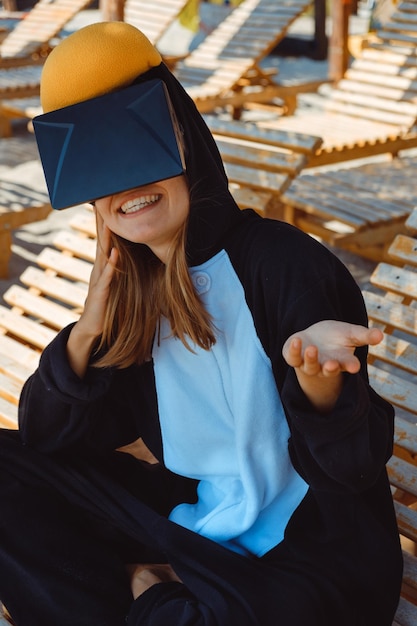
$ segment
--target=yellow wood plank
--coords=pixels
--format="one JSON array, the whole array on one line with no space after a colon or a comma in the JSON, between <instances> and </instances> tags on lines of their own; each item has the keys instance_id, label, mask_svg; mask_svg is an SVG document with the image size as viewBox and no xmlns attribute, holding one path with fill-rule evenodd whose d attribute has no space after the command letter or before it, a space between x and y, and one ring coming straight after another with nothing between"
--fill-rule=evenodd
<instances>
[{"instance_id":1,"label":"yellow wood plank","mask_svg":"<svg viewBox=\"0 0 417 626\"><path fill-rule=\"evenodd\" d=\"M417 209L414 209L409 216L406 221L406 225L407 229L411 234L415 235L417 232Z\"/></svg>"},{"instance_id":2,"label":"yellow wood plank","mask_svg":"<svg viewBox=\"0 0 417 626\"><path fill-rule=\"evenodd\" d=\"M96 254L96 241L88 238L79 236L75 233L68 230L63 230L58 232L53 242L55 246L59 249L69 252L82 259L85 259L89 261L94 262Z\"/></svg>"},{"instance_id":3,"label":"yellow wood plank","mask_svg":"<svg viewBox=\"0 0 417 626\"><path fill-rule=\"evenodd\" d=\"M43 294L72 307L82 309L86 298L88 289L86 284L75 284L65 279L51 275L35 267L28 267L23 273L20 278L21 282L29 287L34 288Z\"/></svg>"},{"instance_id":4,"label":"yellow wood plank","mask_svg":"<svg viewBox=\"0 0 417 626\"><path fill-rule=\"evenodd\" d=\"M395 293L400 294L406 297L416 299L417 297L417 273L402 267L398 267L385 263L380 263L375 269L371 276L371 283L376 286L387 291L391 291Z\"/></svg>"},{"instance_id":5,"label":"yellow wood plank","mask_svg":"<svg viewBox=\"0 0 417 626\"><path fill-rule=\"evenodd\" d=\"M16 429L18 424L18 410L16 405L0 397L0 427L14 429ZM4 622L6 626L10 626L5 622Z\"/></svg>"},{"instance_id":6,"label":"yellow wood plank","mask_svg":"<svg viewBox=\"0 0 417 626\"><path fill-rule=\"evenodd\" d=\"M25 289L17 285L12 285L4 295L4 299L11 307L17 307L27 315L33 317L58 330L79 320L80 315L64 307L41 296L36 295Z\"/></svg>"},{"instance_id":7,"label":"yellow wood plank","mask_svg":"<svg viewBox=\"0 0 417 626\"><path fill-rule=\"evenodd\" d=\"M13 338L3 334L0 334L0 351L3 360L3 355L9 356L13 360L7 366L6 372L10 375L13 375L18 381L23 382L27 375L35 370L38 365L41 351L18 341Z\"/></svg>"},{"instance_id":8,"label":"yellow wood plank","mask_svg":"<svg viewBox=\"0 0 417 626\"><path fill-rule=\"evenodd\" d=\"M89 281L92 268L92 264L84 260L75 258L72 257L59 252L51 248L44 248L37 258L37 264L41 267L55 271L60 275L73 280L88 283Z\"/></svg>"},{"instance_id":9,"label":"yellow wood plank","mask_svg":"<svg viewBox=\"0 0 417 626\"><path fill-rule=\"evenodd\" d=\"M372 386L381 396L385 398L395 406L401 407L413 414L417 414L417 387L408 380L399 377L388 371L385 371L370 364L369 367L369 373Z\"/></svg>"},{"instance_id":10,"label":"yellow wood plank","mask_svg":"<svg viewBox=\"0 0 417 626\"><path fill-rule=\"evenodd\" d=\"M375 346L370 346L370 353L373 357L378 359L383 362L394 366L395 370L403 370L414 374L417 373L417 346L412 344L407 340L398 338L390 335L385 335L383 341L379 344ZM417 405L415 409L417 413Z\"/></svg>"},{"instance_id":11,"label":"yellow wood plank","mask_svg":"<svg viewBox=\"0 0 417 626\"><path fill-rule=\"evenodd\" d=\"M14 336L34 347L43 349L53 340L57 332L38 323L14 312L0 305L0 327L2 327Z\"/></svg>"},{"instance_id":12,"label":"yellow wood plank","mask_svg":"<svg viewBox=\"0 0 417 626\"><path fill-rule=\"evenodd\" d=\"M387 297L383 295L364 290L363 294L365 301L369 318L374 322L381 323L390 327L396 328L413 335L417 335L417 309L391 300Z\"/></svg>"},{"instance_id":13,"label":"yellow wood plank","mask_svg":"<svg viewBox=\"0 0 417 626\"><path fill-rule=\"evenodd\" d=\"M0 340L0 372L15 380L18 384L22 385L25 381L33 372L36 368L39 360L39 353L37 353L37 358L33 363L31 368L18 360L18 355L21 345L11 338L1 337ZM6 353L2 351L4 347L1 343L2 339L9 339L9 344L8 349L12 351Z\"/></svg>"},{"instance_id":14,"label":"yellow wood plank","mask_svg":"<svg viewBox=\"0 0 417 626\"><path fill-rule=\"evenodd\" d=\"M246 167L230 163L225 163L225 171L230 181L245 185L254 189L280 194L287 188L291 181L291 177L287 174L283 173L278 173L268 172L264 170L250 169Z\"/></svg>"},{"instance_id":15,"label":"yellow wood plank","mask_svg":"<svg viewBox=\"0 0 417 626\"><path fill-rule=\"evenodd\" d=\"M233 163L247 166L251 169L260 169L273 172L291 174L291 176L296 176L308 161L304 155L284 151L274 148L267 149L267 147L231 138L214 135L218 147L224 162Z\"/></svg>"},{"instance_id":16,"label":"yellow wood plank","mask_svg":"<svg viewBox=\"0 0 417 626\"><path fill-rule=\"evenodd\" d=\"M395 260L405 264L417 266L417 242L415 238L399 233L390 246L388 251L390 256Z\"/></svg>"},{"instance_id":17,"label":"yellow wood plank","mask_svg":"<svg viewBox=\"0 0 417 626\"><path fill-rule=\"evenodd\" d=\"M304 133L288 132L282 129L265 128L255 123L232 121L234 120L223 120L217 116L209 115L205 115L204 118L212 133L219 136L225 136L238 139L243 139L267 145L272 145L296 152L300 152L307 155L315 154L320 147L323 141L321 137L311 135Z\"/></svg>"},{"instance_id":18,"label":"yellow wood plank","mask_svg":"<svg viewBox=\"0 0 417 626\"><path fill-rule=\"evenodd\" d=\"M17 405L19 398L21 389L21 385L14 379L0 372L0 396L4 399L13 404Z\"/></svg>"}]
</instances>

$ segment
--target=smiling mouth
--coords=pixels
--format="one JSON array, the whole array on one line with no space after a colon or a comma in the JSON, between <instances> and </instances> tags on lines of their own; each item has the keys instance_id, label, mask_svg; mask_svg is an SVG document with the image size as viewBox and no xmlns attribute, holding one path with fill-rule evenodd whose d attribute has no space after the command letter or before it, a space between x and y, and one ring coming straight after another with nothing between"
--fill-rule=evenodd
<instances>
[{"instance_id":1,"label":"smiling mouth","mask_svg":"<svg viewBox=\"0 0 417 626\"><path fill-rule=\"evenodd\" d=\"M160 200L161 196L160 194L153 194L135 198L127 201L120 207L119 211L124 214L131 214L137 212L150 205L154 204Z\"/></svg>"}]
</instances>

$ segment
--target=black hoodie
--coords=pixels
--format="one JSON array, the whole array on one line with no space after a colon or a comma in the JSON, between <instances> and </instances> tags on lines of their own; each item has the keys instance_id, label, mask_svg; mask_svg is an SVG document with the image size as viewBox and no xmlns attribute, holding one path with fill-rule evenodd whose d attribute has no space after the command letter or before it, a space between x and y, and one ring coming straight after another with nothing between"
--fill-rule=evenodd
<instances>
[{"instance_id":1,"label":"black hoodie","mask_svg":"<svg viewBox=\"0 0 417 626\"><path fill-rule=\"evenodd\" d=\"M391 625L398 599L401 576L401 554L385 464L392 452L393 409L368 386L365 347L357 351L362 366L359 374L345 376L344 388L335 409L328 415L318 414L300 390L294 372L282 358L282 345L290 335L320 320L332 319L367 325L367 316L360 291L344 265L319 243L286 223L263 219L249 209L240 212L228 189L227 179L217 147L195 105L163 63L140 77L140 81L160 77L166 84L184 137L186 168L191 197L187 249L190 271L203 299L214 318L218 341L212 351L202 354L194 371L192 358L170 338L155 347L152 362L122 370L90 368L84 380L79 380L69 367L64 346L71 328L64 329L44 352L39 367L23 388L19 412L21 437L26 445L55 459L85 459L79 485L73 476L39 468L47 480L57 481L64 495L86 508L104 514L129 535L143 541L143 537L172 564L183 583L163 583L153 587L134 602L127 624L153 626L264 626ZM284 526L266 552L240 554L229 544L186 526L168 518L174 506L195 504L204 479L188 469L194 446L204 451L204 441L197 441L199 426L211 443L200 457L210 465L210 476L216 475L215 454L226 441L226 450L219 456L218 473L227 477L228 459L240 483L247 474L249 482L263 472L251 495L254 502L262 489L275 489L277 477L264 471L285 461L290 475L305 485L284 518L276 518L277 527ZM158 459L159 489L148 502L131 494L112 476L105 455L141 436ZM274 438L263 410L265 396L269 420L272 400L284 410L275 416L286 437L275 451L276 465L270 463ZM253 412L246 416L248 431L239 427L248 402ZM272 514L262 532L274 536ZM210 437L210 410L213 415L213 442ZM233 432L243 436L249 432L244 445ZM229 423L219 407L232 416ZM222 347L220 363L215 347ZM175 432L181 432L181 441L175 441ZM181 417L181 393L185 409Z\"/></svg>"}]
</instances>

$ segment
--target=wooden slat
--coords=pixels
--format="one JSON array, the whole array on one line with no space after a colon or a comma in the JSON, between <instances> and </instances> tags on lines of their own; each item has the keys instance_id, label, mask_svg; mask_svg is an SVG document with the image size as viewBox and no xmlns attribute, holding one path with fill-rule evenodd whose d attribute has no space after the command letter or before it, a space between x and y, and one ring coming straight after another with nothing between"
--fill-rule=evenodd
<instances>
[{"instance_id":1,"label":"wooden slat","mask_svg":"<svg viewBox=\"0 0 417 626\"><path fill-rule=\"evenodd\" d=\"M239 165L231 163L225 163L225 170L228 177L231 182L236 182L251 187L251 188L280 194L287 189L291 181L291 177L287 174L283 173L277 173L260 170L254 168L252 169Z\"/></svg>"},{"instance_id":2,"label":"wooden slat","mask_svg":"<svg viewBox=\"0 0 417 626\"><path fill-rule=\"evenodd\" d=\"M88 209L84 211L77 213L70 219L69 224L75 231L78 231L92 238L96 237L96 222L94 212Z\"/></svg>"},{"instance_id":3,"label":"wooden slat","mask_svg":"<svg viewBox=\"0 0 417 626\"><path fill-rule=\"evenodd\" d=\"M44 349L52 340L56 336L56 332L51 329L41 325L37 322L16 314L0 305L0 326L4 328L14 336L18 337L23 341L37 348Z\"/></svg>"},{"instance_id":4,"label":"wooden slat","mask_svg":"<svg viewBox=\"0 0 417 626\"><path fill-rule=\"evenodd\" d=\"M411 234L415 235L417 232L417 212L413 211L407 219L406 221L406 225L407 229Z\"/></svg>"},{"instance_id":5,"label":"wooden slat","mask_svg":"<svg viewBox=\"0 0 417 626\"><path fill-rule=\"evenodd\" d=\"M150 3L146 0L126 0L124 7L124 21L133 25L140 29L149 38L152 43L157 44L157 43L177 17L185 5L185 0L158 0L157 6Z\"/></svg>"},{"instance_id":6,"label":"wooden slat","mask_svg":"<svg viewBox=\"0 0 417 626\"><path fill-rule=\"evenodd\" d=\"M41 296L36 295L25 289L17 285L12 285L4 294L5 301L12 307L17 307L30 316L40 320L50 326L59 330L68 325L75 322L79 319L79 315L68 309Z\"/></svg>"},{"instance_id":7,"label":"wooden slat","mask_svg":"<svg viewBox=\"0 0 417 626\"><path fill-rule=\"evenodd\" d=\"M20 384L16 381L0 372L0 383L1 397L14 404L17 405L19 397L20 391Z\"/></svg>"},{"instance_id":8,"label":"wooden slat","mask_svg":"<svg viewBox=\"0 0 417 626\"><path fill-rule=\"evenodd\" d=\"M417 542L417 511L406 506L399 502L394 502L395 510L400 532L404 536L416 542Z\"/></svg>"},{"instance_id":9,"label":"wooden slat","mask_svg":"<svg viewBox=\"0 0 417 626\"><path fill-rule=\"evenodd\" d=\"M32 367L19 360L19 353L24 346L17 344L17 342L7 337L2 336L0 339L0 372L1 372L21 385L27 379L37 366L39 361L39 352L37 352L32 361Z\"/></svg>"},{"instance_id":10,"label":"wooden slat","mask_svg":"<svg viewBox=\"0 0 417 626\"><path fill-rule=\"evenodd\" d=\"M402 459L397 456L392 456L387 465L390 482L394 486L405 490L412 495L417 497L417 491L416 470L415 466Z\"/></svg>"},{"instance_id":11,"label":"wooden slat","mask_svg":"<svg viewBox=\"0 0 417 626\"><path fill-rule=\"evenodd\" d=\"M258 142L261 144L272 145L295 152L299 152L309 156L316 153L322 143L323 138L303 133L286 132L285 130L266 129L255 123L243 123L231 120L223 120L217 116L205 115L204 118L212 133L216 135L221 135Z\"/></svg>"},{"instance_id":12,"label":"wooden slat","mask_svg":"<svg viewBox=\"0 0 417 626\"><path fill-rule=\"evenodd\" d=\"M404 552L404 570L403 579L406 584L417 589L417 557L413 556L406 552Z\"/></svg>"},{"instance_id":13,"label":"wooden slat","mask_svg":"<svg viewBox=\"0 0 417 626\"><path fill-rule=\"evenodd\" d=\"M402 418L397 415L395 419L395 426L394 441L396 445L401 447L409 452L414 456L417 454L417 428L414 420L410 420Z\"/></svg>"},{"instance_id":14,"label":"wooden slat","mask_svg":"<svg viewBox=\"0 0 417 626\"><path fill-rule=\"evenodd\" d=\"M413 265L417 266L417 242L415 238L402 234L398 234L390 246L388 252L392 259L408 265ZM407 223L407 227L410 227L411 223Z\"/></svg>"},{"instance_id":15,"label":"wooden slat","mask_svg":"<svg viewBox=\"0 0 417 626\"><path fill-rule=\"evenodd\" d=\"M306 163L306 156L272 148L268 149L265 145L256 144L253 142L245 142L239 139L214 135L218 147L224 162L246 165L251 169L261 169L267 171L282 173L287 173L295 176L299 173Z\"/></svg>"},{"instance_id":16,"label":"wooden slat","mask_svg":"<svg viewBox=\"0 0 417 626\"><path fill-rule=\"evenodd\" d=\"M395 623L399 626L415 626L417 623L417 607L406 599L402 597L399 604L395 617Z\"/></svg>"},{"instance_id":17,"label":"wooden slat","mask_svg":"<svg viewBox=\"0 0 417 626\"><path fill-rule=\"evenodd\" d=\"M28 374L35 370L38 365L40 356L40 351L35 349L32 347L16 341L10 337L0 334L0 350L1 354L9 358L12 357L13 361L17 362L18 366L14 362L7 366L11 369L7 370L3 369L5 371L22 382L24 381ZM20 370L20 367L26 368L26 372Z\"/></svg>"},{"instance_id":18,"label":"wooden slat","mask_svg":"<svg viewBox=\"0 0 417 626\"><path fill-rule=\"evenodd\" d=\"M365 290L363 293L369 318L375 322L383 324L417 336L417 310L409 306L394 301L383 295Z\"/></svg>"},{"instance_id":19,"label":"wooden slat","mask_svg":"<svg viewBox=\"0 0 417 626\"><path fill-rule=\"evenodd\" d=\"M0 397L0 427L13 429L17 428L17 416L18 412L17 407L14 403L9 402L6 400ZM6 626L11 626L6 622L5 622ZM2 624L1 620L0 624Z\"/></svg>"},{"instance_id":20,"label":"wooden slat","mask_svg":"<svg viewBox=\"0 0 417 626\"><path fill-rule=\"evenodd\" d=\"M404 339L388 335L385 335L384 340L375 346L370 346L370 354L381 361L395 366L395 367L412 373L417 374L417 346Z\"/></svg>"},{"instance_id":21,"label":"wooden slat","mask_svg":"<svg viewBox=\"0 0 417 626\"><path fill-rule=\"evenodd\" d=\"M52 275L33 267L28 267L23 273L20 278L21 282L29 287L34 288L41 293L63 303L82 310L87 294L87 284L77 284L56 276Z\"/></svg>"},{"instance_id":22,"label":"wooden slat","mask_svg":"<svg viewBox=\"0 0 417 626\"><path fill-rule=\"evenodd\" d=\"M408 411L412 409L413 413L417 413L417 387L412 385L409 381L399 377L388 371L385 371L370 364L369 367L369 373L372 385L378 393L394 405L402 408Z\"/></svg>"},{"instance_id":23,"label":"wooden slat","mask_svg":"<svg viewBox=\"0 0 417 626\"><path fill-rule=\"evenodd\" d=\"M250 208L265 216L269 205L273 199L274 195L275 194L264 191L256 191L247 187L234 186L232 183L230 186L230 190L235 201L240 209Z\"/></svg>"},{"instance_id":24,"label":"wooden slat","mask_svg":"<svg viewBox=\"0 0 417 626\"><path fill-rule=\"evenodd\" d=\"M0 56L3 58L9 58L24 57L29 58L32 54L40 51L43 45L49 44L52 38L56 37L67 23L81 10L88 6L92 0L54 0L50 2L43 0L37 2L33 8L27 14L24 20L20 20L10 32L3 40L0 46Z\"/></svg>"},{"instance_id":25,"label":"wooden slat","mask_svg":"<svg viewBox=\"0 0 417 626\"><path fill-rule=\"evenodd\" d=\"M417 298L417 276L415 272L406 269L402 267L398 267L385 263L380 263L375 269L371 277L371 281L374 285L391 292L401 294L413 299Z\"/></svg>"},{"instance_id":26,"label":"wooden slat","mask_svg":"<svg viewBox=\"0 0 417 626\"><path fill-rule=\"evenodd\" d=\"M96 254L96 241L88 238L81 237L70 231L64 230L59 232L58 232L54 239L53 243L57 248L73 254L81 259L86 259L87 261L94 262Z\"/></svg>"},{"instance_id":27,"label":"wooden slat","mask_svg":"<svg viewBox=\"0 0 417 626\"><path fill-rule=\"evenodd\" d=\"M58 274L72 280L87 283L89 282L92 267L91 263L81 259L71 257L71 256L58 252L51 248L44 248L37 258L37 262L40 267L53 270Z\"/></svg>"}]
</instances>

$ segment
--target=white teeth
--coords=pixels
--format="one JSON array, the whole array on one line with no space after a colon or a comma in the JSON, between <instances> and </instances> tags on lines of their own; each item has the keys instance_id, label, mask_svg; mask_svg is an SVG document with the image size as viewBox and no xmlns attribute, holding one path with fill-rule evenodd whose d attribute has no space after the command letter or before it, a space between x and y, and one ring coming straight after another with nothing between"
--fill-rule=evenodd
<instances>
[{"instance_id":1,"label":"white teeth","mask_svg":"<svg viewBox=\"0 0 417 626\"><path fill-rule=\"evenodd\" d=\"M159 194L152 194L154 195L149 195L138 197L128 201L122 205L120 209L124 214L133 213L140 210L145 207L159 200L160 196Z\"/></svg>"}]
</instances>

